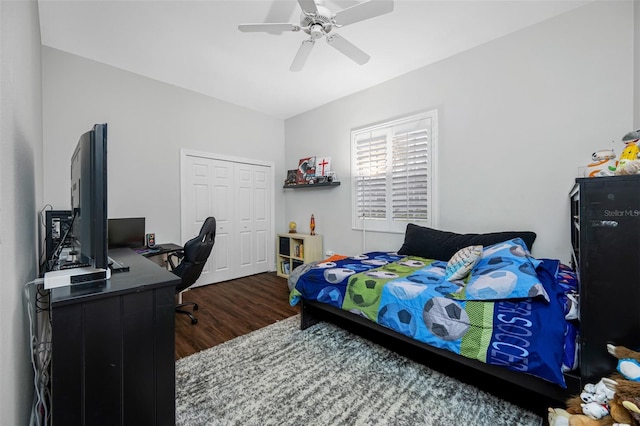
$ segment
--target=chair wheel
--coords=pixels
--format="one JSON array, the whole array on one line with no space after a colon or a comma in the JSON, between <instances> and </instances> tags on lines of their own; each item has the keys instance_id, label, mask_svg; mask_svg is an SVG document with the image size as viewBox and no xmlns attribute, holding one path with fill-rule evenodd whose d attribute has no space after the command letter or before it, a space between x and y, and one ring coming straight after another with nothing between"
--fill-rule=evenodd
<instances>
[{"instance_id":1,"label":"chair wheel","mask_svg":"<svg viewBox=\"0 0 640 426\"><path fill-rule=\"evenodd\" d=\"M198 310L198 305L196 304L194 304L193 309L194 311Z\"/></svg>"},{"instance_id":2,"label":"chair wheel","mask_svg":"<svg viewBox=\"0 0 640 426\"><path fill-rule=\"evenodd\" d=\"M197 318L193 318L191 321L192 324L197 324L198 321Z\"/></svg>"}]
</instances>

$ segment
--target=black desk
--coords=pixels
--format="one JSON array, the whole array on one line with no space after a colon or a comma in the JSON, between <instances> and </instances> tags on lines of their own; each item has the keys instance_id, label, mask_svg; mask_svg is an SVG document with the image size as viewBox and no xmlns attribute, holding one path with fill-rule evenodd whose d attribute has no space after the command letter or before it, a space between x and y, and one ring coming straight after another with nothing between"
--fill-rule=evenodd
<instances>
[{"instance_id":1,"label":"black desk","mask_svg":"<svg viewBox=\"0 0 640 426\"><path fill-rule=\"evenodd\" d=\"M134 249L135 252L142 255L146 257L151 257L160 255L164 255L176 252L182 250L183 248L182 246L172 243L165 243L159 244L155 247L151 249L144 247L138 249Z\"/></svg>"},{"instance_id":2,"label":"black desk","mask_svg":"<svg viewBox=\"0 0 640 426\"><path fill-rule=\"evenodd\" d=\"M158 245L153 249L149 249L145 247L138 249L134 249L135 252L151 260L158 265L165 268L165 269L169 269L168 256L173 253L177 252L183 249L183 247L179 245L171 243L164 243Z\"/></svg>"},{"instance_id":3,"label":"black desk","mask_svg":"<svg viewBox=\"0 0 640 426\"><path fill-rule=\"evenodd\" d=\"M175 345L174 324L175 286L181 281L178 277L129 249L117 249L109 252L110 256L129 265L131 271L112 274L111 279L95 283L51 289L52 349L52 425L117 424L175 424Z\"/></svg>"}]
</instances>

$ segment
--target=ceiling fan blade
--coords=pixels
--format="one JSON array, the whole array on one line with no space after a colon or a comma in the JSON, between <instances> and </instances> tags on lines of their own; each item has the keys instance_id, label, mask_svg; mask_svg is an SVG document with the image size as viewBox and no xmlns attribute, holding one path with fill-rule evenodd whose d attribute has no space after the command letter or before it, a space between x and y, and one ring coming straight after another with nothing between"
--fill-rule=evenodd
<instances>
[{"instance_id":1,"label":"ceiling fan blade","mask_svg":"<svg viewBox=\"0 0 640 426\"><path fill-rule=\"evenodd\" d=\"M318 13L317 5L316 4L314 0L298 0L298 2L303 11L307 14L314 14Z\"/></svg>"},{"instance_id":2,"label":"ceiling fan blade","mask_svg":"<svg viewBox=\"0 0 640 426\"><path fill-rule=\"evenodd\" d=\"M315 43L314 39L309 39L304 41L303 41L290 67L290 71L295 71L293 72L301 71L304 66L311 51Z\"/></svg>"},{"instance_id":3,"label":"ceiling fan blade","mask_svg":"<svg viewBox=\"0 0 640 426\"><path fill-rule=\"evenodd\" d=\"M288 1L273 1L265 18L263 22L280 22L287 21L291 18L295 8L295 3Z\"/></svg>"},{"instance_id":4,"label":"ceiling fan blade","mask_svg":"<svg viewBox=\"0 0 640 426\"><path fill-rule=\"evenodd\" d=\"M394 3L393 0L368 0L363 2L339 11L335 15L335 21L338 26L343 26L375 17L384 14L392 12L394 7Z\"/></svg>"},{"instance_id":5,"label":"ceiling fan blade","mask_svg":"<svg viewBox=\"0 0 640 426\"><path fill-rule=\"evenodd\" d=\"M289 21L296 7L295 3L288 1L272 1L269 11L266 16L263 22L270 23L275 23ZM275 35L281 35L283 30L275 29L277 30L268 31L268 33Z\"/></svg>"},{"instance_id":6,"label":"ceiling fan blade","mask_svg":"<svg viewBox=\"0 0 640 426\"><path fill-rule=\"evenodd\" d=\"M360 49L342 37L338 34L333 34L327 37L327 43L360 65L362 65L368 62L370 58L370 56Z\"/></svg>"},{"instance_id":7,"label":"ceiling fan blade","mask_svg":"<svg viewBox=\"0 0 640 426\"><path fill-rule=\"evenodd\" d=\"M242 24L238 25L238 29L242 32L271 32L294 31L300 31L300 26L288 23L260 23L258 24Z\"/></svg>"}]
</instances>

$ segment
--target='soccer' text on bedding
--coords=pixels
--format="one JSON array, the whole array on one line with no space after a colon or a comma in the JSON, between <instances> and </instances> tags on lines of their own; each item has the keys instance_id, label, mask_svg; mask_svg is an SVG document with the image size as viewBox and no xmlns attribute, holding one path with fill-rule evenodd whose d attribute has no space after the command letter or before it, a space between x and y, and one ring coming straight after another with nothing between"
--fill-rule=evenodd
<instances>
[{"instance_id":1,"label":"'soccer' text on bedding","mask_svg":"<svg viewBox=\"0 0 640 426\"><path fill-rule=\"evenodd\" d=\"M514 369L524 372L528 371L528 361L529 351L524 348L529 348L532 344L525 338L532 337L532 322L522 316L530 316L532 307L530 303L526 303L498 302L497 307L498 314L497 319L502 322L495 326L500 332L494 334L489 355L491 363L499 365L509 365Z\"/></svg>"}]
</instances>

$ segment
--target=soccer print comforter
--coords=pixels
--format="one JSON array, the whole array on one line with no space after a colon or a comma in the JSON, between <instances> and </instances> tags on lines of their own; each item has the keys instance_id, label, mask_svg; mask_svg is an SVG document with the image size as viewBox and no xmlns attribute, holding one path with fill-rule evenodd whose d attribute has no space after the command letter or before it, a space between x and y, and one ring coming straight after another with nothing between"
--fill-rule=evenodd
<instances>
[{"instance_id":1,"label":"soccer print comforter","mask_svg":"<svg viewBox=\"0 0 640 426\"><path fill-rule=\"evenodd\" d=\"M401 256L394 253L374 252L330 262L306 265L309 269L299 276L290 296L290 304L295 305L303 298L320 302L363 316L372 321L417 340L476 360L536 376L565 387L562 366L566 325L564 314L563 290L557 281L560 261L548 259L534 259L527 253L523 257L514 247L519 241L512 241L484 249L482 258L463 281L445 281L446 262L412 256Z\"/></svg>"}]
</instances>

